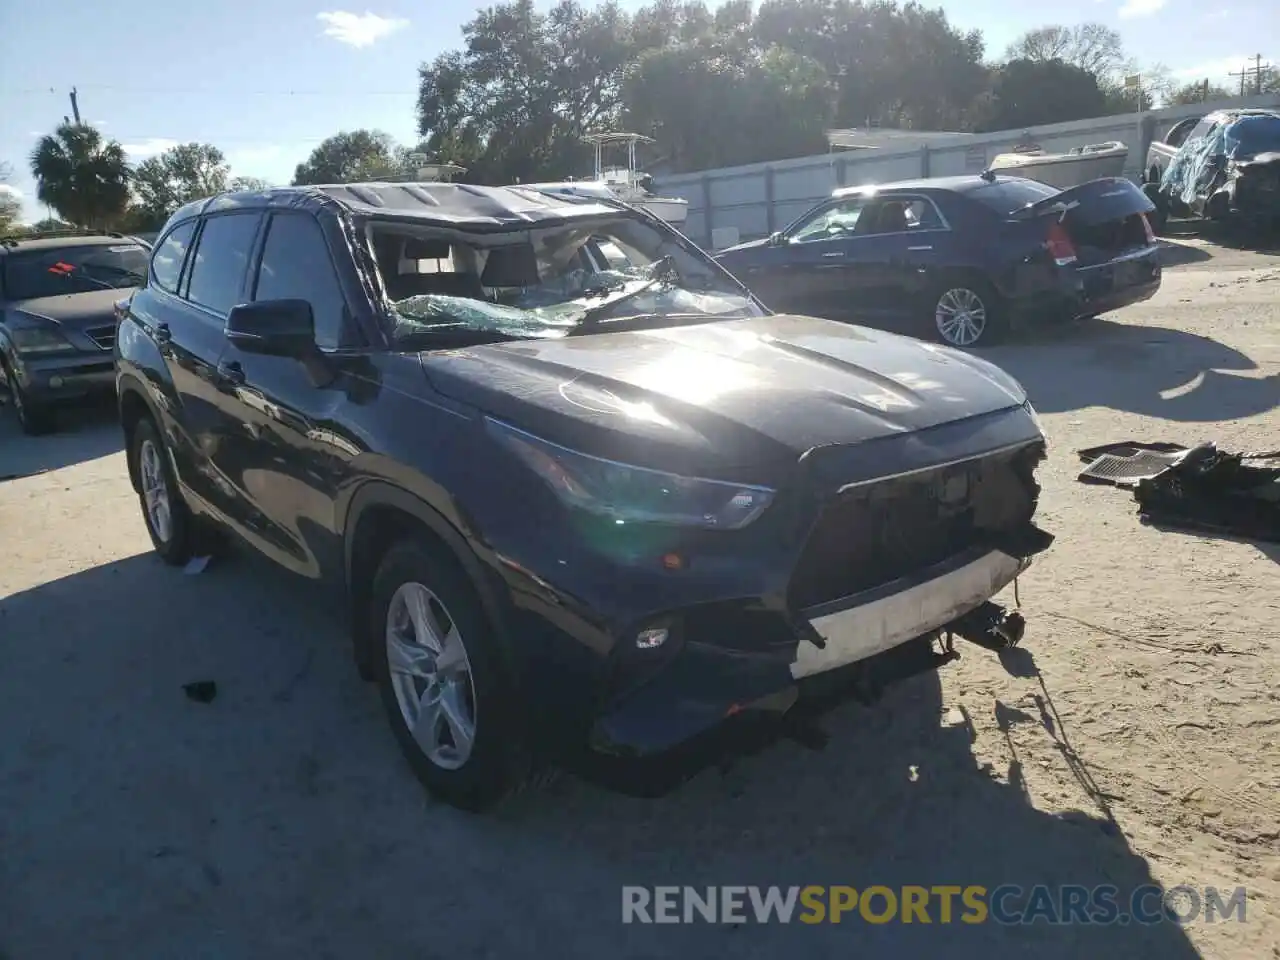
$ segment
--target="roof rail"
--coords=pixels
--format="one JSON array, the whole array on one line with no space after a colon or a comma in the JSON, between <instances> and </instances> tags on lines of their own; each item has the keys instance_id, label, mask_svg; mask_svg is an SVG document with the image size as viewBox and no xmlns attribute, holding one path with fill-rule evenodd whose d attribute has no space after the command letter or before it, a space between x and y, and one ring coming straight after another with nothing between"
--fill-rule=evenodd
<instances>
[{"instance_id":1,"label":"roof rail","mask_svg":"<svg viewBox=\"0 0 1280 960\"><path fill-rule=\"evenodd\" d=\"M0 247L13 248L18 246L21 242L35 240L84 238L103 237L114 239L123 239L138 240L133 235L115 231L105 231L71 229L63 230L38 231L0 236Z\"/></svg>"},{"instance_id":2,"label":"roof rail","mask_svg":"<svg viewBox=\"0 0 1280 960\"><path fill-rule=\"evenodd\" d=\"M64 230L35 231L18 234L11 234L0 237L0 241L7 245L21 241L31 240L78 237L103 236L114 238L124 238L124 234L117 232L107 232L84 229L73 228Z\"/></svg>"}]
</instances>

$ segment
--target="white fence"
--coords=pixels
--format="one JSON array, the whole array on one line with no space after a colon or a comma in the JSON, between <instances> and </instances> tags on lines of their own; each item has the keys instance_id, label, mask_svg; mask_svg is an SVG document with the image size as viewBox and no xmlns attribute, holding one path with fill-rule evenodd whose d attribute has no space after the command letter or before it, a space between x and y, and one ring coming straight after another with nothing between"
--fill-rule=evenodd
<instances>
[{"instance_id":1,"label":"white fence","mask_svg":"<svg viewBox=\"0 0 1280 960\"><path fill-rule=\"evenodd\" d=\"M981 172L995 155L1009 150L1028 135L1048 151L1064 151L1084 144L1121 141L1130 147L1125 174L1137 181L1142 174L1148 145L1180 120L1225 108L1246 106L1280 108L1280 93L1226 100L986 134L964 135L905 150L855 150L662 177L654 185L660 195L684 197L690 203L685 231L692 240L714 249L735 233L743 241L762 237L784 227L839 187Z\"/></svg>"}]
</instances>

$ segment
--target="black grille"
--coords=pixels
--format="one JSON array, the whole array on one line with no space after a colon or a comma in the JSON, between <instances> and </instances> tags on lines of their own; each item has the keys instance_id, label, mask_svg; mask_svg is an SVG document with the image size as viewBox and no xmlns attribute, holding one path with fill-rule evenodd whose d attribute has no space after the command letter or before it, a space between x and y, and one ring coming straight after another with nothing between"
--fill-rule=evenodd
<instances>
[{"instance_id":1,"label":"black grille","mask_svg":"<svg viewBox=\"0 0 1280 960\"><path fill-rule=\"evenodd\" d=\"M981 542L987 534L1019 528L1033 517L1038 491L1033 474L1044 448L1037 446L965 463L852 488L827 504L813 528L790 582L789 601L793 608L806 608L879 586L942 562Z\"/></svg>"},{"instance_id":2,"label":"black grille","mask_svg":"<svg viewBox=\"0 0 1280 960\"><path fill-rule=\"evenodd\" d=\"M116 335L116 328L115 324L105 326L93 327L85 330L86 335L98 346L104 350L111 350L114 346Z\"/></svg>"}]
</instances>

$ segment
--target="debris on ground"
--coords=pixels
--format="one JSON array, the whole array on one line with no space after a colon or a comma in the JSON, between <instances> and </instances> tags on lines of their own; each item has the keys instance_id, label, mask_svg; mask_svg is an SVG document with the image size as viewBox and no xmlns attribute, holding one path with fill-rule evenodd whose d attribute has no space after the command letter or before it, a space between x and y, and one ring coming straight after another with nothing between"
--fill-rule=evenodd
<instances>
[{"instance_id":1,"label":"debris on ground","mask_svg":"<svg viewBox=\"0 0 1280 960\"><path fill-rule=\"evenodd\" d=\"M194 701L207 704L213 701L217 694L217 687L215 681L195 681L183 685L183 689L187 697Z\"/></svg>"},{"instance_id":2,"label":"debris on ground","mask_svg":"<svg viewBox=\"0 0 1280 960\"><path fill-rule=\"evenodd\" d=\"M184 567L184 574L189 575L197 575L203 572L207 567L211 557L207 556L192 557Z\"/></svg>"},{"instance_id":3,"label":"debris on ground","mask_svg":"<svg viewBox=\"0 0 1280 960\"><path fill-rule=\"evenodd\" d=\"M1213 442L1189 448L1167 443L1143 443L1128 441L1078 450L1081 460L1089 465L1077 478L1082 482L1132 488L1143 522L1263 541L1280 542L1280 451L1257 453L1232 453L1219 450Z\"/></svg>"}]
</instances>

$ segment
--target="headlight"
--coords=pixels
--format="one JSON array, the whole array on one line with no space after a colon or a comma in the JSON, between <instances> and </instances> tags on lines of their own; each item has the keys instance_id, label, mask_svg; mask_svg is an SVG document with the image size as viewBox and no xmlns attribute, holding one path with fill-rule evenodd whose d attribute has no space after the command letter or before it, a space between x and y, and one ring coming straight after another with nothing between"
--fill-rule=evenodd
<instances>
[{"instance_id":1,"label":"headlight","mask_svg":"<svg viewBox=\"0 0 1280 960\"><path fill-rule=\"evenodd\" d=\"M33 326L29 327L15 327L9 331L17 352L26 354L49 353L72 349L72 345L57 329L45 326Z\"/></svg>"},{"instance_id":2,"label":"headlight","mask_svg":"<svg viewBox=\"0 0 1280 960\"><path fill-rule=\"evenodd\" d=\"M518 455L566 504L621 522L638 522L671 524L733 530L743 528L758 517L774 498L775 491L766 487L687 477L602 459L560 447L498 421L487 418L486 423L492 435Z\"/></svg>"}]
</instances>

